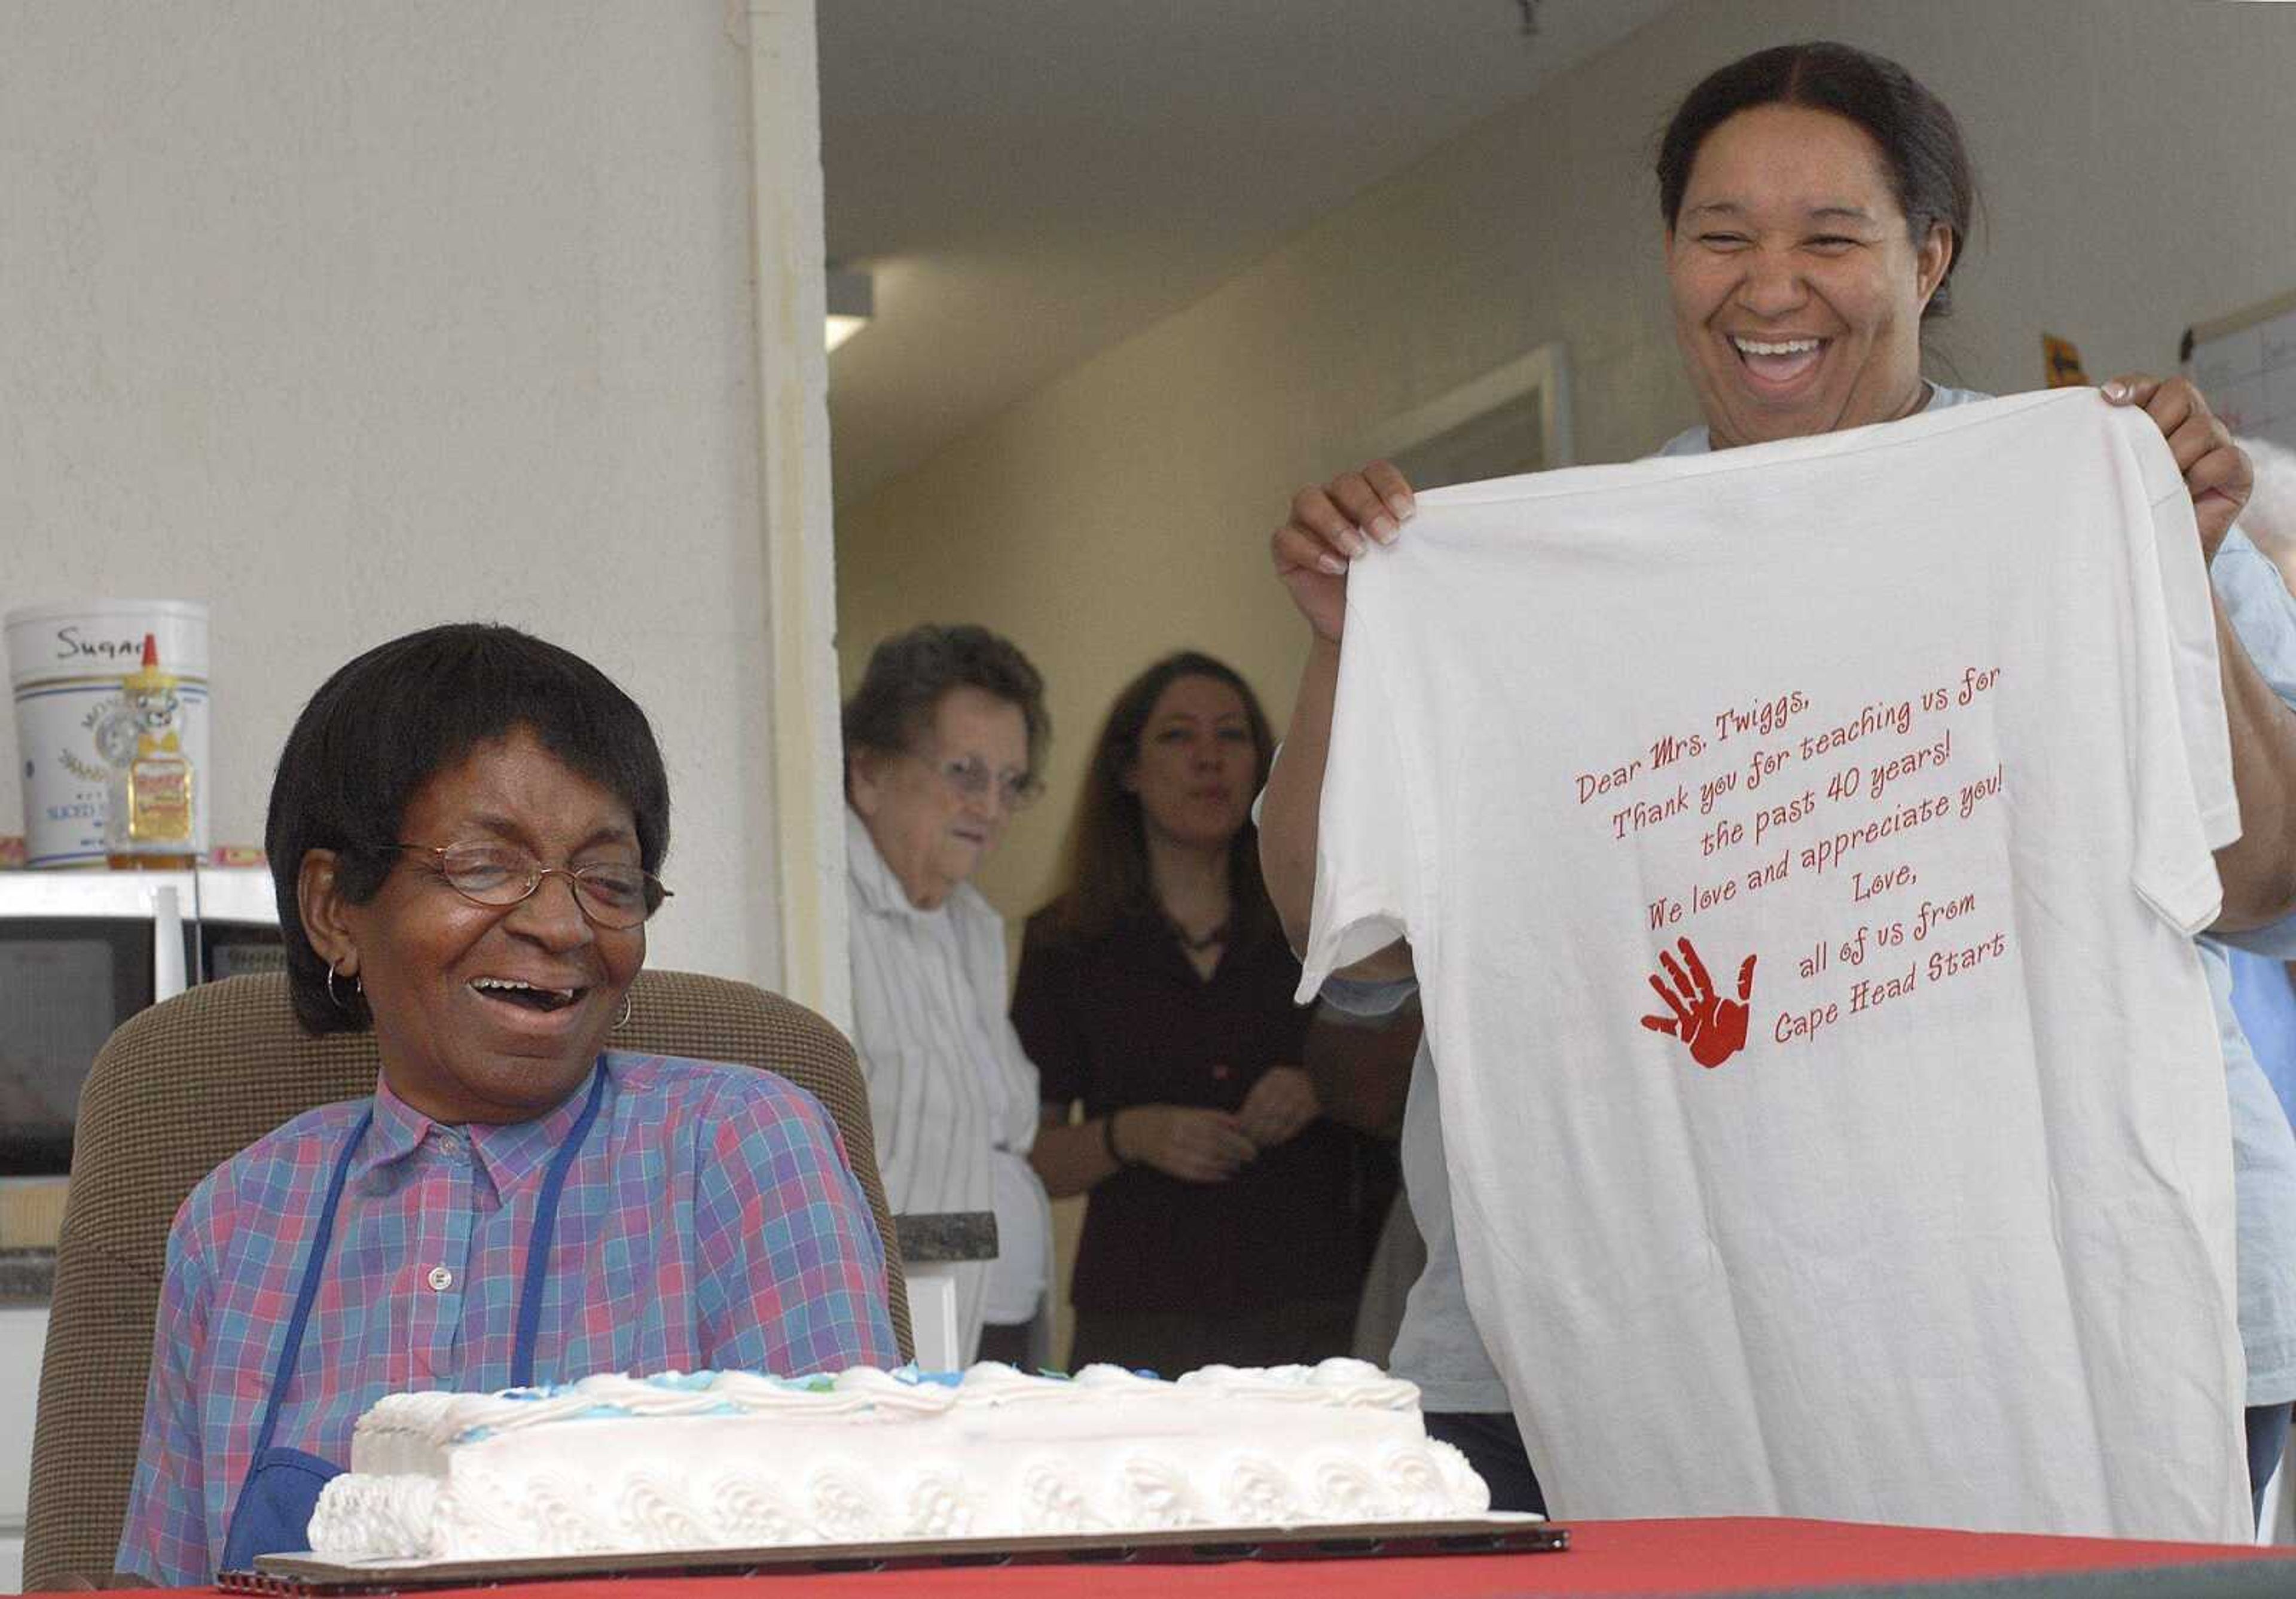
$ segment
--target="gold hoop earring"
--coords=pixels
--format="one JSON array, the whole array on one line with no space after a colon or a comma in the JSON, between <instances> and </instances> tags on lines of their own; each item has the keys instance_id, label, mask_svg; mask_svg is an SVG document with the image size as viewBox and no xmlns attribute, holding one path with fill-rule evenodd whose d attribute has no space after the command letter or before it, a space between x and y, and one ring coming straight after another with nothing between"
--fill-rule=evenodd
<instances>
[{"instance_id":1,"label":"gold hoop earring","mask_svg":"<svg viewBox=\"0 0 2296 1599\"><path fill-rule=\"evenodd\" d=\"M614 1030L619 1030L629 1021L632 1012L634 996L629 991L626 990L623 1004L620 1013L614 1026Z\"/></svg>"}]
</instances>

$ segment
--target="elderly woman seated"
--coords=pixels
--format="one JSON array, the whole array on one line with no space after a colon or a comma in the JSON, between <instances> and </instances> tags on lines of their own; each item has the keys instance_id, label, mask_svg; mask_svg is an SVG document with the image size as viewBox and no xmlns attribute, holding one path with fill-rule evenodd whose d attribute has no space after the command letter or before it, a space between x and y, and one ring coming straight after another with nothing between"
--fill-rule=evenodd
<instances>
[{"instance_id":1,"label":"elderly woman seated","mask_svg":"<svg viewBox=\"0 0 2296 1599\"><path fill-rule=\"evenodd\" d=\"M883 1245L827 1111L790 1082L745 1068L618 1053L609 1046L646 951L644 923L668 894L655 877L667 845L669 802L663 763L644 712L597 669L566 651L506 627L456 624L384 644L338 670L302 711L281 758L266 826L296 1013L311 1033L373 1029L382 1066L372 1096L300 1115L217 1168L184 1202L170 1234L140 1456L118 1562L120 1570L186 1587L264 1554L300 1548L319 1487L346 1457L354 1420L380 1396L397 1390L489 1390L614 1370L749 1368L787 1374L898 1360L886 1301Z\"/></svg>"}]
</instances>

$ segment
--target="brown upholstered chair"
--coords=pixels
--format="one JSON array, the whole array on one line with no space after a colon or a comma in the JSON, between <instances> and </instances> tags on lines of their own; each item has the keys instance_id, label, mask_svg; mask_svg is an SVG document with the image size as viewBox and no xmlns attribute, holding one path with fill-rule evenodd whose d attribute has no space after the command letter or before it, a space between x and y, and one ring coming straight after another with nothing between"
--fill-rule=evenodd
<instances>
[{"instance_id":1,"label":"brown upholstered chair","mask_svg":"<svg viewBox=\"0 0 2296 1599\"><path fill-rule=\"evenodd\" d=\"M291 1019L283 973L264 973L202 985L137 1015L116 1031L94 1062L80 1105L68 1202L60 1242L32 1459L24 1572L28 1589L111 1569L135 1463L167 1234L183 1199L207 1172L270 1129L308 1108L370 1093L380 1068L372 1033L307 1036ZM832 1112L885 1240L892 1322L905 1357L913 1348L900 1258L873 1153L868 1101L851 1045L810 1010L744 983L690 973L644 971L635 985L631 1019L613 1035L613 1047L748 1064L775 1070L816 1095Z\"/></svg>"}]
</instances>

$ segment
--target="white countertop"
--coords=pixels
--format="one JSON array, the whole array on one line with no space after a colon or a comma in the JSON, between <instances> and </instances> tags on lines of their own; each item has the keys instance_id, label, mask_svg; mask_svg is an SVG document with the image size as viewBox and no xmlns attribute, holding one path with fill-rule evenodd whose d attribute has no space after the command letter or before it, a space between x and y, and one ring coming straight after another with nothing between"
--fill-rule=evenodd
<instances>
[{"instance_id":1,"label":"white countertop","mask_svg":"<svg viewBox=\"0 0 2296 1599\"><path fill-rule=\"evenodd\" d=\"M179 914L186 919L275 925L277 920L274 882L267 868L220 867L178 871L32 870L0 871L0 918L148 917L152 912L152 896L157 890L172 887L177 894Z\"/></svg>"}]
</instances>

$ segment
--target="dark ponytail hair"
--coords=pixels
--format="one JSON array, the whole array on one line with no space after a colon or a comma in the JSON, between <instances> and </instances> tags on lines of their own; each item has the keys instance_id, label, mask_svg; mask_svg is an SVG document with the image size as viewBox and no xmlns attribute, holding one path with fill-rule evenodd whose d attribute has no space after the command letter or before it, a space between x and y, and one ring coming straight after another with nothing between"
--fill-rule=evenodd
<instances>
[{"instance_id":1,"label":"dark ponytail hair","mask_svg":"<svg viewBox=\"0 0 2296 1599\"><path fill-rule=\"evenodd\" d=\"M1664 130L1655 164L1662 217L1670 230L1677 225L1693 165L1705 140L1721 123L1741 111L1766 104L1785 104L1828 111L1851 120L1871 136L1882 154L1896 198L1917 246L1935 224L1946 226L1953 245L1946 273L1923 310L1924 317L1949 312L1951 278L1967 250L1979 196L1975 175L1957 121L1940 100L1894 62L1846 45L1820 41L1772 47L1742 58L1710 74L1685 96Z\"/></svg>"}]
</instances>

